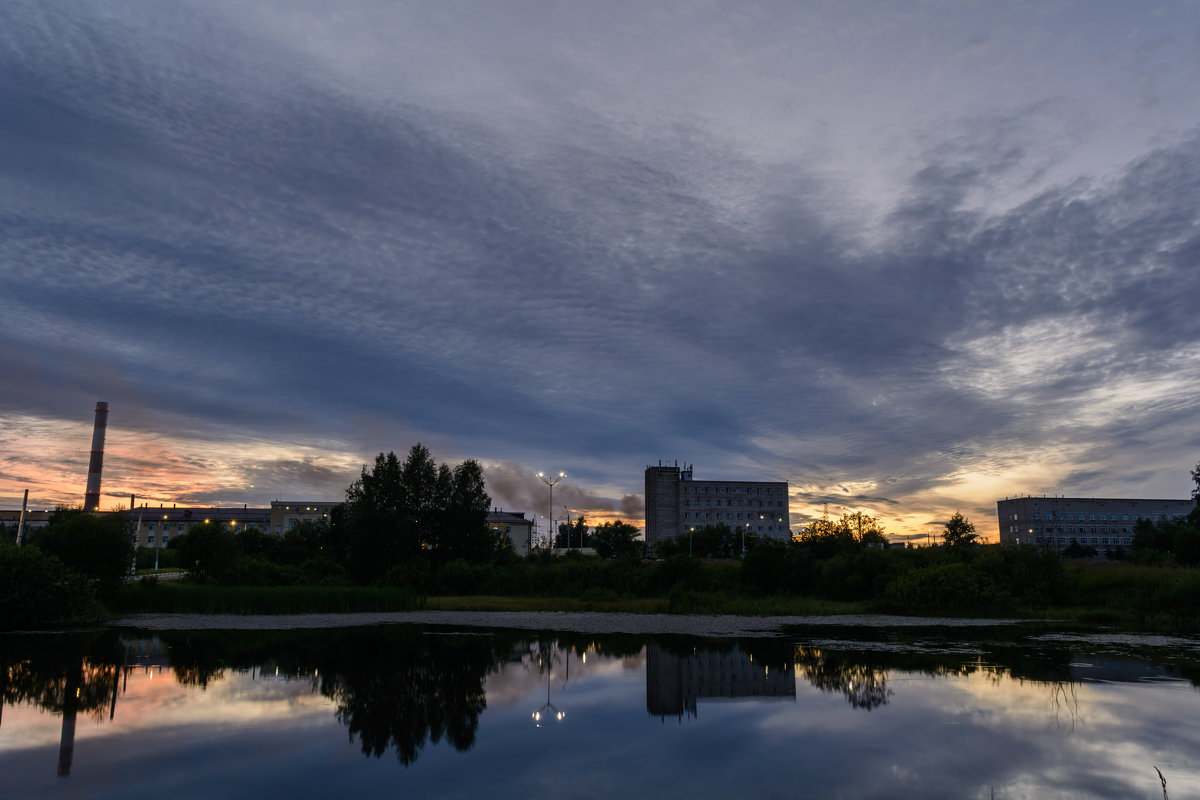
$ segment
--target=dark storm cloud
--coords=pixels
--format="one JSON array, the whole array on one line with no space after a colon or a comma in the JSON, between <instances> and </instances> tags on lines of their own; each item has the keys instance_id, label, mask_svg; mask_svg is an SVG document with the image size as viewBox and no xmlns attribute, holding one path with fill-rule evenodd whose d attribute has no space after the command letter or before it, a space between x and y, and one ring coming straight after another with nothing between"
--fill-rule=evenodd
<instances>
[{"instance_id":1,"label":"dark storm cloud","mask_svg":"<svg viewBox=\"0 0 1200 800\"><path fill-rule=\"evenodd\" d=\"M527 463L571 461L556 505L639 514L640 467L652 457L688 458L701 477L779 478L804 486L793 499L898 509L922 492L952 493L962 474L1008 474L1044 453L1069 453L1060 481L1105 490L1119 447L1175 458L1197 416L1200 272L1200 139L1193 130L1098 176L1051 180L1094 113L1060 86L950 122L935 116L914 137L920 146L893 164L895 199L870 225L816 156L746 139L735 113L671 105L707 91L715 109L795 106L792 86L740 82L731 47L761 38L781 60L794 48L741 16L726 41L699 12L668 26L730 58L699 81L651 47L617 59L605 34L577 35L587 12L564 12L546 27L488 11L489 35L447 12L384 11L364 26L357 6L335 25L307 4L280 18L269 5L226 13L201 6L132 5L105 14L88 5L16 2L0 13L0 249L8 303L1 320L2 410L74 418L101 396L130 432L333 441L366 454L427 442L486 462L493 503L520 510L546 505ZM343 467L269 457L240 475L286 493L335 489ZM998 58L1001 31L961 30L951 61ZM664 21L633 6L620 10L644 36ZM1151 485L1177 465L1120 468ZM347 71L348 42L362 44L362 63ZM637 67L655 80L631 83L614 77ZM401 37L397 47L366 46L384 34Z\"/></svg>"}]
</instances>

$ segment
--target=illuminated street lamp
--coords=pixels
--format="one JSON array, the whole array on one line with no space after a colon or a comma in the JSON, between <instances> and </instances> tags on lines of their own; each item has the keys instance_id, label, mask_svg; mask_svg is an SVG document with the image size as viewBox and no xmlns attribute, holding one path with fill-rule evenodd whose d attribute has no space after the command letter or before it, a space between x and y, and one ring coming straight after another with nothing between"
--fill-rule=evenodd
<instances>
[{"instance_id":1,"label":"illuminated street lamp","mask_svg":"<svg viewBox=\"0 0 1200 800\"><path fill-rule=\"evenodd\" d=\"M556 532L554 525L553 510L553 487L566 476L562 471L557 476L549 477L540 471L536 476L540 479L549 487L550 493L550 504L549 509L551 542L552 546Z\"/></svg>"}]
</instances>

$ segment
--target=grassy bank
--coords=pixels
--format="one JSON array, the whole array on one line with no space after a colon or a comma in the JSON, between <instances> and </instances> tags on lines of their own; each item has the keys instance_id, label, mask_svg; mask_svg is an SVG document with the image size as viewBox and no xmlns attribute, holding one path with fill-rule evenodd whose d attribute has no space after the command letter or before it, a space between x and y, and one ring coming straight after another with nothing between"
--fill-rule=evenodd
<instances>
[{"instance_id":1,"label":"grassy bank","mask_svg":"<svg viewBox=\"0 0 1200 800\"><path fill-rule=\"evenodd\" d=\"M425 608L435 610L472 611L532 611L645 613L649 614L666 613L755 616L798 615L805 616L866 613L869 609L864 604L795 597L752 598L727 595L723 593L678 593L666 598L631 598L602 600L566 597L505 597L473 595L426 597Z\"/></svg>"},{"instance_id":2,"label":"grassy bank","mask_svg":"<svg viewBox=\"0 0 1200 800\"><path fill-rule=\"evenodd\" d=\"M1007 581L989 579L985 571L966 564L937 565L889 575L885 572L856 597L831 597L820 594L824 584L810 584L809 594L783 588L767 591L748 581L739 564L696 561L662 564L645 564L565 559L544 564L522 563L499 568L453 565L436 575L392 586L229 586L148 579L131 585L108 605L113 613L275 614L420 610L543 611L814 616L871 613L895 613L923 616L1028 618L1147 630L1200 631L1200 570L1085 561L1061 564L1055 580L1052 602L1023 602Z\"/></svg>"},{"instance_id":3,"label":"grassy bank","mask_svg":"<svg viewBox=\"0 0 1200 800\"><path fill-rule=\"evenodd\" d=\"M140 583L131 587L110 605L115 614L134 613L248 614L294 614L416 610L424 607L422 599L409 589L383 587L327 586L283 586L275 587L206 585L173 581L158 583Z\"/></svg>"}]
</instances>

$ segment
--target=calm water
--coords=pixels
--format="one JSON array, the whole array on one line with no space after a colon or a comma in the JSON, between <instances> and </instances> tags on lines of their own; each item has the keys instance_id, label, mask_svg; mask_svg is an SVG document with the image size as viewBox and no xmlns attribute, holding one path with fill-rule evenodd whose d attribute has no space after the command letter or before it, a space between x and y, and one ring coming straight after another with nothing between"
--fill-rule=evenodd
<instances>
[{"instance_id":1,"label":"calm water","mask_svg":"<svg viewBox=\"0 0 1200 800\"><path fill-rule=\"evenodd\" d=\"M157 633L105 632L83 635L1 637L0 797L439 797L738 798L742 797L1161 798L1156 766L1163 770L1173 800L1200 795L1200 640L1169 637L1074 636L1014 629L880 631L813 627L779 638L709 639L463 630L414 626L381 626L327 631Z\"/></svg>"}]
</instances>

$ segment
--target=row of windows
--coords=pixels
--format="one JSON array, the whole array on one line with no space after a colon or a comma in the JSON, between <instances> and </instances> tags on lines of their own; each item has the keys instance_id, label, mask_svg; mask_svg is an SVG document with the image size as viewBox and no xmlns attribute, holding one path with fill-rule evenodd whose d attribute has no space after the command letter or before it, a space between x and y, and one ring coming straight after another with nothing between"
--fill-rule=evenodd
<instances>
[{"instance_id":1,"label":"row of windows","mask_svg":"<svg viewBox=\"0 0 1200 800\"><path fill-rule=\"evenodd\" d=\"M1098 544L1103 545L1117 545L1119 544L1130 545L1132 542L1131 538L1126 537L1122 539L1116 537L1112 537L1111 542L1109 537L1090 538L1090 544L1094 545ZM1036 543L1041 544L1053 544L1064 545L1068 544L1068 537L1036 537ZM1084 544L1089 544L1088 538L1080 538L1077 543ZM1069 543L1073 544L1077 542L1076 537L1069 537Z\"/></svg>"},{"instance_id":2,"label":"row of windows","mask_svg":"<svg viewBox=\"0 0 1200 800\"><path fill-rule=\"evenodd\" d=\"M170 537L169 538L169 534L164 534L161 539L161 545L164 547L168 546ZM147 536L147 542L149 546L155 544L155 536L151 534Z\"/></svg>"},{"instance_id":3,"label":"row of windows","mask_svg":"<svg viewBox=\"0 0 1200 800\"><path fill-rule=\"evenodd\" d=\"M1184 515L1178 514L1156 514L1152 515L1126 514L1120 514L1120 521L1136 521L1140 519L1151 519L1156 522L1163 520L1182 519ZM1062 520L1064 516L1063 512L1036 512L1031 515L1034 520L1044 519L1049 520ZM1085 514L1081 512L1067 512L1064 517L1068 521L1085 521ZM1106 521L1111 517L1112 522L1118 520L1118 514L1107 515L1103 513L1098 515L1099 521ZM1086 515L1088 521L1097 521L1097 513L1091 513ZM1011 519L1018 520L1018 515L1014 514Z\"/></svg>"},{"instance_id":4,"label":"row of windows","mask_svg":"<svg viewBox=\"0 0 1200 800\"><path fill-rule=\"evenodd\" d=\"M785 491L780 487L739 487L685 486L684 491L685 494L709 494L713 493L720 494L775 494L782 495Z\"/></svg>"},{"instance_id":5,"label":"row of windows","mask_svg":"<svg viewBox=\"0 0 1200 800\"><path fill-rule=\"evenodd\" d=\"M765 532L770 533L775 533L775 525L765 525ZM764 532L764 525L757 525L757 532L761 533ZM686 525L681 528L681 533L688 533L689 529ZM755 526L751 525L745 525L746 530L753 531ZM784 525L780 525L777 530L782 533L786 530Z\"/></svg>"},{"instance_id":6,"label":"row of windows","mask_svg":"<svg viewBox=\"0 0 1200 800\"><path fill-rule=\"evenodd\" d=\"M695 520L706 519L714 519L713 512L702 512L696 512L694 516ZM761 519L761 515L756 517L753 513L747 513L743 518L743 513L739 512L735 517L739 520L746 519L750 520ZM734 513L726 513L724 518L730 520L734 519ZM690 512L685 512L684 518L689 520L694 518ZM722 519L722 513L718 511L714 517L718 520Z\"/></svg>"},{"instance_id":7,"label":"row of windows","mask_svg":"<svg viewBox=\"0 0 1200 800\"><path fill-rule=\"evenodd\" d=\"M784 501L766 500L757 500L757 506L761 508L765 503L767 507L784 507ZM744 504L751 507L755 501L749 500L744 501L739 499L735 504L740 507ZM724 505L730 507L734 506L734 501L730 499L724 500ZM712 506L714 501L710 499L703 500L705 506ZM690 498L683 501L685 506L691 506ZM722 506L722 500L718 498L715 502L717 506ZM697 506L702 502L697 498Z\"/></svg>"},{"instance_id":8,"label":"row of windows","mask_svg":"<svg viewBox=\"0 0 1200 800\"><path fill-rule=\"evenodd\" d=\"M1065 532L1069 534L1077 532L1081 534L1086 533L1092 534L1101 533L1120 533L1127 534L1131 533L1129 527L1105 526L1078 526L1078 531L1076 531L1076 526L1065 526ZM1052 533L1056 530L1059 532L1064 532L1062 527L1056 528L1052 526L1034 526L1033 533ZM1014 526L1010 532L1019 533L1019 528Z\"/></svg>"}]
</instances>

